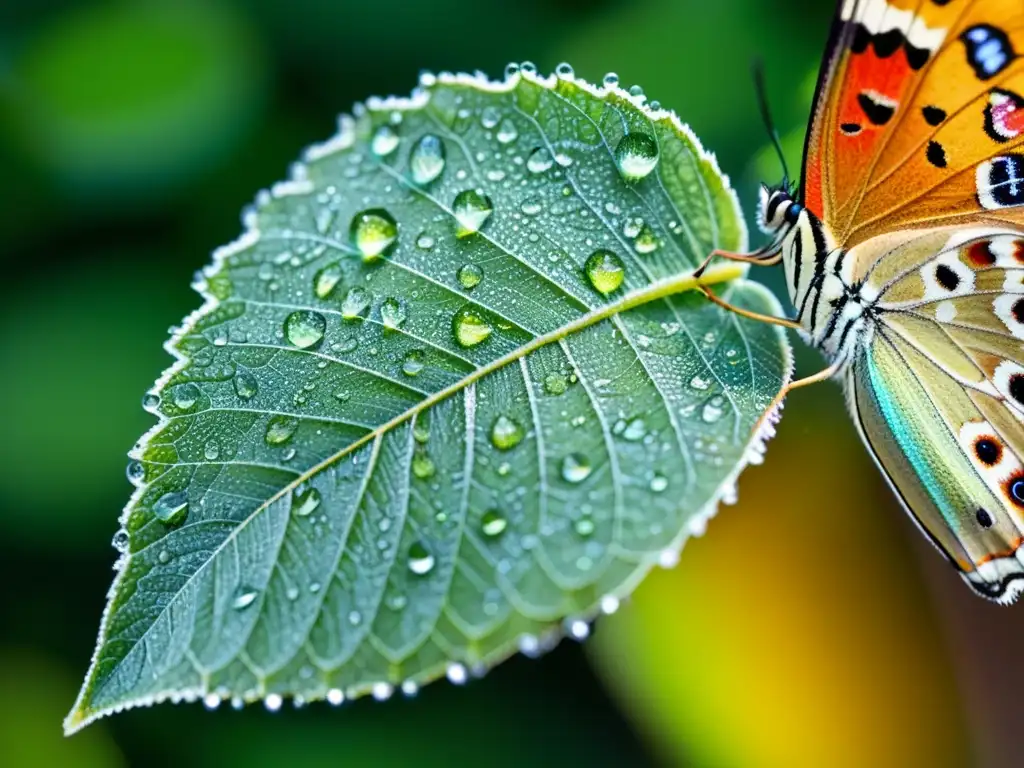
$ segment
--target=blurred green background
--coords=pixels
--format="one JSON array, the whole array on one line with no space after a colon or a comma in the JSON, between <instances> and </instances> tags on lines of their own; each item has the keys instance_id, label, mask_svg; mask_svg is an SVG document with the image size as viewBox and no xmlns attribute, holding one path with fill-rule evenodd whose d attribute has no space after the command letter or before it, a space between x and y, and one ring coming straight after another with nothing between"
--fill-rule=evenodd
<instances>
[{"instance_id":1,"label":"blurred green background","mask_svg":"<svg viewBox=\"0 0 1024 768\"><path fill-rule=\"evenodd\" d=\"M161 347L167 328L200 303L187 285L213 248L239 234L238 212L260 188L280 179L303 146L332 134L336 115L367 95L409 92L420 69L502 72L507 60L533 60L545 72L564 59L590 81L611 70L679 113L717 154L752 211L759 176L776 182L781 172L765 147L749 73L754 56L765 59L773 107L794 165L832 9L828 0L374 0L149 1L9 0L0 4L0 354L0 557L6 576L0 595L0 763L7 765L482 765L903 766L1020 765L1016 747L1024 673L1014 653L1024 632L1023 609L999 609L970 595L899 511L857 440L835 385L796 393L764 465L743 475L738 506L723 508L705 538L689 544L677 569L655 573L617 615L601 620L587 645L565 644L539 661L516 658L464 689L437 683L414 699L269 714L257 708L208 714L198 705L161 707L114 716L65 741L59 726L87 666L115 555L109 542L130 487L124 478L125 452L151 423L138 400L169 360ZM800 369L811 373L820 361L804 349Z\"/></svg>"}]
</instances>

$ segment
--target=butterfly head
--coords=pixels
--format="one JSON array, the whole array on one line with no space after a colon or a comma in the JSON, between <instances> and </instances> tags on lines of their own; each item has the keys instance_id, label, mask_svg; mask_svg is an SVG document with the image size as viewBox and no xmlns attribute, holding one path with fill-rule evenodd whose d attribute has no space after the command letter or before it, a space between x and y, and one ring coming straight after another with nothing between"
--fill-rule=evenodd
<instances>
[{"instance_id":1,"label":"butterfly head","mask_svg":"<svg viewBox=\"0 0 1024 768\"><path fill-rule=\"evenodd\" d=\"M801 205L795 201L788 184L784 183L781 187L772 188L765 185L761 185L757 219L758 227L767 235L779 240L796 224L803 209Z\"/></svg>"}]
</instances>

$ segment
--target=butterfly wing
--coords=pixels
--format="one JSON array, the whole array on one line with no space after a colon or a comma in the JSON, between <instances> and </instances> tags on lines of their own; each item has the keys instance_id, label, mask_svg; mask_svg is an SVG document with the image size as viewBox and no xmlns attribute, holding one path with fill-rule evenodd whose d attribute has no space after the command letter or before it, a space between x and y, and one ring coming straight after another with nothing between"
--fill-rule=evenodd
<instances>
[{"instance_id":1,"label":"butterfly wing","mask_svg":"<svg viewBox=\"0 0 1024 768\"><path fill-rule=\"evenodd\" d=\"M899 496L922 528L981 594L1008 603L1024 588L1024 318L1024 231L946 229L907 234L897 246L890 236L881 250L868 243L856 254L873 263L862 286L876 316L871 335L847 373L847 394L862 435Z\"/></svg>"},{"instance_id":2,"label":"butterfly wing","mask_svg":"<svg viewBox=\"0 0 1024 768\"><path fill-rule=\"evenodd\" d=\"M826 223L837 242L848 245L863 242L880 233L941 225L1024 224L1024 3L1018 0L845 0L840 6L819 85L814 117L805 152L804 204Z\"/></svg>"}]
</instances>

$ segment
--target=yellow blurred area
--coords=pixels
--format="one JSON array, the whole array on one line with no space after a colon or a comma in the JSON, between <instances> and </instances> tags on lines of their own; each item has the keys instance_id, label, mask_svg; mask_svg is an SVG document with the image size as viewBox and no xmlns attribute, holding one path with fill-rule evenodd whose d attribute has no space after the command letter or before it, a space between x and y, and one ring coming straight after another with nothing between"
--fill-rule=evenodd
<instances>
[{"instance_id":1,"label":"yellow blurred area","mask_svg":"<svg viewBox=\"0 0 1024 768\"><path fill-rule=\"evenodd\" d=\"M672 763L702 766L961 766L972 763L960 700L938 626L915 572L917 563L902 542L903 516L855 438L837 387L828 384L829 391L799 391L790 398L778 438L769 444L766 464L742 475L738 505L721 508L704 538L687 544L677 569L652 573L620 613L602 623L590 648L599 671L634 722Z\"/></svg>"}]
</instances>

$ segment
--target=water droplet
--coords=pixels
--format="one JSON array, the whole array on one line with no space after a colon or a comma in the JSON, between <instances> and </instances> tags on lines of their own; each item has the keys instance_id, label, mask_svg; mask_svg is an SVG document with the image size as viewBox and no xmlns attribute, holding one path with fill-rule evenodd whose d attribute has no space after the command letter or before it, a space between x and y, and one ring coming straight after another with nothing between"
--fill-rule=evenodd
<instances>
[{"instance_id":1,"label":"water droplet","mask_svg":"<svg viewBox=\"0 0 1024 768\"><path fill-rule=\"evenodd\" d=\"M374 699L378 701L384 701L390 698L393 693L393 686L385 682L374 683L371 689L371 694Z\"/></svg>"},{"instance_id":2,"label":"water droplet","mask_svg":"<svg viewBox=\"0 0 1024 768\"><path fill-rule=\"evenodd\" d=\"M326 329L326 320L322 314L308 310L298 310L288 315L284 323L285 336L290 343L301 349L306 349L317 344L323 339Z\"/></svg>"},{"instance_id":3,"label":"water droplet","mask_svg":"<svg viewBox=\"0 0 1024 768\"><path fill-rule=\"evenodd\" d=\"M554 160L549 150L545 147L538 147L532 151L527 160L527 168L531 173L538 174L548 171L554 165Z\"/></svg>"},{"instance_id":4,"label":"water droplet","mask_svg":"<svg viewBox=\"0 0 1024 768\"><path fill-rule=\"evenodd\" d=\"M573 639L580 641L584 640L590 635L590 628L586 621L578 619L574 620L567 620L566 625L566 630Z\"/></svg>"},{"instance_id":5,"label":"water droplet","mask_svg":"<svg viewBox=\"0 0 1024 768\"><path fill-rule=\"evenodd\" d=\"M659 242L654 232L646 223L634 240L634 249L638 254L645 255L652 253L659 247Z\"/></svg>"},{"instance_id":6,"label":"water droplet","mask_svg":"<svg viewBox=\"0 0 1024 768\"><path fill-rule=\"evenodd\" d=\"M500 450L510 450L520 443L524 436L524 431L520 425L505 415L500 415L492 426L491 435L491 440L494 446Z\"/></svg>"},{"instance_id":7,"label":"water droplet","mask_svg":"<svg viewBox=\"0 0 1024 768\"><path fill-rule=\"evenodd\" d=\"M357 214L353 217L350 228L350 236L353 244L362 256L364 261L372 261L384 255L394 244L398 237L398 227L394 219L386 210L378 208L364 211Z\"/></svg>"},{"instance_id":8,"label":"water droplet","mask_svg":"<svg viewBox=\"0 0 1024 768\"><path fill-rule=\"evenodd\" d=\"M613 88L618 86L619 82L619 76L613 72L609 72L604 76L603 81L604 86L608 88Z\"/></svg>"},{"instance_id":9,"label":"water droplet","mask_svg":"<svg viewBox=\"0 0 1024 768\"><path fill-rule=\"evenodd\" d=\"M433 248L435 244L435 241L433 237L424 233L417 238L416 243L417 247L423 250L429 250Z\"/></svg>"},{"instance_id":10,"label":"water droplet","mask_svg":"<svg viewBox=\"0 0 1024 768\"><path fill-rule=\"evenodd\" d=\"M507 519L496 509L492 509L485 512L481 519L481 529L484 535L490 538L494 538L500 535L507 529L508 523Z\"/></svg>"},{"instance_id":11,"label":"water droplet","mask_svg":"<svg viewBox=\"0 0 1024 768\"><path fill-rule=\"evenodd\" d=\"M474 264L465 264L457 271L457 278L461 286L466 290L470 290L479 284L483 278L483 272L481 268Z\"/></svg>"},{"instance_id":12,"label":"water droplet","mask_svg":"<svg viewBox=\"0 0 1024 768\"><path fill-rule=\"evenodd\" d=\"M558 373L549 373L544 380L544 386L547 393L558 396L562 394L568 389L568 381L565 375Z\"/></svg>"},{"instance_id":13,"label":"water droplet","mask_svg":"<svg viewBox=\"0 0 1024 768\"><path fill-rule=\"evenodd\" d=\"M444 170L446 159L446 152L444 144L440 138L432 134L426 134L415 143L410 155L409 164L412 180L419 185L426 185L438 178Z\"/></svg>"},{"instance_id":14,"label":"water droplet","mask_svg":"<svg viewBox=\"0 0 1024 768\"><path fill-rule=\"evenodd\" d=\"M456 237L463 238L479 232L493 212L493 204L488 196L476 190L464 190L455 197L453 204L453 214L456 220Z\"/></svg>"},{"instance_id":15,"label":"water droplet","mask_svg":"<svg viewBox=\"0 0 1024 768\"><path fill-rule=\"evenodd\" d=\"M473 347L485 341L492 334L492 328L478 311L468 304L456 312L453 318L452 326L454 335L459 345L463 347Z\"/></svg>"},{"instance_id":16,"label":"water droplet","mask_svg":"<svg viewBox=\"0 0 1024 768\"><path fill-rule=\"evenodd\" d=\"M114 535L111 542L114 549L121 553L128 551L129 541L129 535L127 531L123 529L119 529Z\"/></svg>"},{"instance_id":17,"label":"water droplet","mask_svg":"<svg viewBox=\"0 0 1024 768\"><path fill-rule=\"evenodd\" d=\"M391 126L385 124L376 129L371 140L371 151L379 157L384 157L392 153L397 147L399 143L399 136Z\"/></svg>"},{"instance_id":18,"label":"water droplet","mask_svg":"<svg viewBox=\"0 0 1024 768\"><path fill-rule=\"evenodd\" d=\"M588 258L585 265L585 272L593 288L604 295L612 293L620 287L624 278L624 268L621 259L613 252L603 249L599 249Z\"/></svg>"},{"instance_id":19,"label":"water droplet","mask_svg":"<svg viewBox=\"0 0 1024 768\"><path fill-rule=\"evenodd\" d=\"M664 476L659 474L655 474L650 481L650 488L653 492L660 493L667 489L668 485L668 479Z\"/></svg>"},{"instance_id":20,"label":"water droplet","mask_svg":"<svg viewBox=\"0 0 1024 768\"><path fill-rule=\"evenodd\" d=\"M715 396L705 403L702 410L702 419L707 423L712 423L718 421L724 413L723 405L724 401L721 396Z\"/></svg>"},{"instance_id":21,"label":"water droplet","mask_svg":"<svg viewBox=\"0 0 1024 768\"><path fill-rule=\"evenodd\" d=\"M140 461L130 461L126 468L126 476L130 483L137 486L143 482L146 472L145 467Z\"/></svg>"},{"instance_id":22,"label":"water droplet","mask_svg":"<svg viewBox=\"0 0 1024 768\"><path fill-rule=\"evenodd\" d=\"M496 136L497 140L503 144L508 144L514 141L518 138L518 132L515 125L509 118L505 118L499 127Z\"/></svg>"},{"instance_id":23,"label":"water droplet","mask_svg":"<svg viewBox=\"0 0 1024 768\"><path fill-rule=\"evenodd\" d=\"M430 435L429 423L425 420L417 420L413 430L413 436L416 441L421 444L424 444L428 442Z\"/></svg>"},{"instance_id":24,"label":"water droplet","mask_svg":"<svg viewBox=\"0 0 1024 768\"><path fill-rule=\"evenodd\" d=\"M159 395L152 393L146 393L143 397L141 402L143 409L151 413L155 413L161 402Z\"/></svg>"},{"instance_id":25,"label":"water droplet","mask_svg":"<svg viewBox=\"0 0 1024 768\"><path fill-rule=\"evenodd\" d=\"M298 588L294 586L291 586L286 589L286 598L291 601L297 600L299 596L300 592Z\"/></svg>"},{"instance_id":26,"label":"water droplet","mask_svg":"<svg viewBox=\"0 0 1024 768\"><path fill-rule=\"evenodd\" d=\"M314 277L313 284L314 293L319 299L328 299L342 278L342 273L340 268L340 264L336 262L323 268L316 273Z\"/></svg>"},{"instance_id":27,"label":"water droplet","mask_svg":"<svg viewBox=\"0 0 1024 768\"><path fill-rule=\"evenodd\" d=\"M568 62L562 62L557 65L555 71L558 78L565 79L571 79L574 75L573 67Z\"/></svg>"},{"instance_id":28,"label":"water droplet","mask_svg":"<svg viewBox=\"0 0 1024 768\"><path fill-rule=\"evenodd\" d=\"M348 291L342 303L341 309L342 315L345 320L352 320L359 319L367 309L370 303L370 297L367 291L360 287L355 287Z\"/></svg>"},{"instance_id":29,"label":"water droplet","mask_svg":"<svg viewBox=\"0 0 1024 768\"><path fill-rule=\"evenodd\" d=\"M658 159L658 148L655 139L646 133L638 132L625 134L616 147L615 154L616 163L620 173L625 180L631 182L639 181L649 175L657 165Z\"/></svg>"},{"instance_id":30,"label":"water droplet","mask_svg":"<svg viewBox=\"0 0 1024 768\"><path fill-rule=\"evenodd\" d=\"M574 527L578 535L586 537L592 535L595 529L595 525L593 521L588 518L581 518L575 522Z\"/></svg>"},{"instance_id":31,"label":"water droplet","mask_svg":"<svg viewBox=\"0 0 1024 768\"><path fill-rule=\"evenodd\" d=\"M166 525L179 525L187 517L189 499L187 490L165 493L156 502L153 510L156 517Z\"/></svg>"},{"instance_id":32,"label":"water droplet","mask_svg":"<svg viewBox=\"0 0 1024 768\"><path fill-rule=\"evenodd\" d=\"M419 686L415 681L411 680L405 680L401 685L402 694L408 697L412 697L418 694Z\"/></svg>"},{"instance_id":33,"label":"water droplet","mask_svg":"<svg viewBox=\"0 0 1024 768\"><path fill-rule=\"evenodd\" d=\"M405 321L407 316L407 312L403 303L399 300L393 297L389 297L383 301L380 308L381 318L385 329L392 330L398 329Z\"/></svg>"},{"instance_id":34,"label":"water droplet","mask_svg":"<svg viewBox=\"0 0 1024 768\"><path fill-rule=\"evenodd\" d=\"M425 353L421 350L411 350L405 355L402 365L402 370L403 374L412 377L416 376L421 373L425 366Z\"/></svg>"},{"instance_id":35,"label":"water droplet","mask_svg":"<svg viewBox=\"0 0 1024 768\"><path fill-rule=\"evenodd\" d=\"M183 411L187 411L194 407L201 396L200 390L196 384L192 383L187 383L176 386L173 390L172 395L173 406Z\"/></svg>"},{"instance_id":36,"label":"water droplet","mask_svg":"<svg viewBox=\"0 0 1024 768\"><path fill-rule=\"evenodd\" d=\"M281 695L275 693L271 693L266 696L264 700L264 705L267 710L271 712L276 712L280 710L283 704L283 699Z\"/></svg>"},{"instance_id":37,"label":"water droplet","mask_svg":"<svg viewBox=\"0 0 1024 768\"><path fill-rule=\"evenodd\" d=\"M297 418L285 415L275 415L268 421L265 434L265 440L267 444L274 446L285 444L292 438L298 428L299 422Z\"/></svg>"},{"instance_id":38,"label":"water droplet","mask_svg":"<svg viewBox=\"0 0 1024 768\"><path fill-rule=\"evenodd\" d=\"M708 380L704 379L698 375L696 375L691 379L690 384L691 388L702 391L707 390L711 383Z\"/></svg>"},{"instance_id":39,"label":"water droplet","mask_svg":"<svg viewBox=\"0 0 1024 768\"><path fill-rule=\"evenodd\" d=\"M629 422L622 431L622 438L633 443L640 440L646 435L646 425L642 418L636 418Z\"/></svg>"},{"instance_id":40,"label":"water droplet","mask_svg":"<svg viewBox=\"0 0 1024 768\"><path fill-rule=\"evenodd\" d=\"M249 400L257 394L258 390L258 383L254 375L247 371L243 370L239 370L235 375L233 379L233 385L237 396L242 400Z\"/></svg>"},{"instance_id":41,"label":"water droplet","mask_svg":"<svg viewBox=\"0 0 1024 768\"><path fill-rule=\"evenodd\" d=\"M221 698L217 693L209 692L203 698L203 703L205 708L211 711L217 709L221 703Z\"/></svg>"},{"instance_id":42,"label":"water droplet","mask_svg":"<svg viewBox=\"0 0 1024 768\"><path fill-rule=\"evenodd\" d=\"M251 605L256 599L258 595L258 590L249 587L241 586L236 591L232 603L232 607L237 610L241 610Z\"/></svg>"},{"instance_id":43,"label":"water droplet","mask_svg":"<svg viewBox=\"0 0 1024 768\"><path fill-rule=\"evenodd\" d=\"M601 612L607 615L610 615L616 612L620 606L620 600L613 595L605 595L600 601L599 605Z\"/></svg>"},{"instance_id":44,"label":"water droplet","mask_svg":"<svg viewBox=\"0 0 1024 768\"><path fill-rule=\"evenodd\" d=\"M500 119L500 112L495 106L488 106L483 111L481 117L481 123L484 128L490 130L497 126Z\"/></svg>"},{"instance_id":45,"label":"water droplet","mask_svg":"<svg viewBox=\"0 0 1024 768\"><path fill-rule=\"evenodd\" d=\"M461 685L467 683L468 675L465 666L459 663L452 663L447 666L446 675L447 679L452 683L457 685Z\"/></svg>"},{"instance_id":46,"label":"water droplet","mask_svg":"<svg viewBox=\"0 0 1024 768\"><path fill-rule=\"evenodd\" d=\"M204 456L207 461L214 461L220 456L220 446L216 440L210 439L212 440L207 441L204 447Z\"/></svg>"},{"instance_id":47,"label":"water droplet","mask_svg":"<svg viewBox=\"0 0 1024 768\"><path fill-rule=\"evenodd\" d=\"M409 570L418 575L426 575L435 567L435 558L421 542L415 542L410 546L408 564Z\"/></svg>"},{"instance_id":48,"label":"water droplet","mask_svg":"<svg viewBox=\"0 0 1024 768\"><path fill-rule=\"evenodd\" d=\"M586 479L592 472L592 467L588 459L580 453L572 453L565 457L562 462L561 469L562 478L566 481L575 484L579 483Z\"/></svg>"},{"instance_id":49,"label":"water droplet","mask_svg":"<svg viewBox=\"0 0 1024 768\"><path fill-rule=\"evenodd\" d=\"M428 479L434 475L435 471L435 466L430 456L423 452L417 452L414 456L412 462L412 471L416 478L423 479Z\"/></svg>"},{"instance_id":50,"label":"water droplet","mask_svg":"<svg viewBox=\"0 0 1024 768\"><path fill-rule=\"evenodd\" d=\"M330 688L326 694L326 699L329 704L333 706L339 706L344 703L345 699L344 692L338 688Z\"/></svg>"},{"instance_id":51,"label":"water droplet","mask_svg":"<svg viewBox=\"0 0 1024 768\"><path fill-rule=\"evenodd\" d=\"M307 517L312 513L320 506L322 499L320 492L316 488L310 487L294 495L292 503L292 510L293 514L299 517Z\"/></svg>"}]
</instances>

